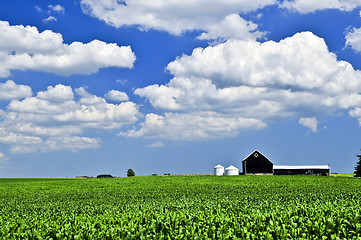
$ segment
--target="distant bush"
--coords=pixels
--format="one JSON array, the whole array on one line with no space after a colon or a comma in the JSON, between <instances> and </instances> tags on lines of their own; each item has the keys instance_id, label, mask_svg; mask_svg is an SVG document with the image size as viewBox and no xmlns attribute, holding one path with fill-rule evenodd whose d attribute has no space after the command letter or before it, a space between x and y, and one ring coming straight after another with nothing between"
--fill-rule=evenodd
<instances>
[{"instance_id":1,"label":"distant bush","mask_svg":"<svg viewBox=\"0 0 361 240\"><path fill-rule=\"evenodd\" d=\"M113 178L113 176L109 174L101 174L96 176L98 177L96 178Z\"/></svg>"},{"instance_id":2,"label":"distant bush","mask_svg":"<svg viewBox=\"0 0 361 240\"><path fill-rule=\"evenodd\" d=\"M128 178L129 177L135 176L135 174L133 170L132 169L128 169L127 174Z\"/></svg>"}]
</instances>

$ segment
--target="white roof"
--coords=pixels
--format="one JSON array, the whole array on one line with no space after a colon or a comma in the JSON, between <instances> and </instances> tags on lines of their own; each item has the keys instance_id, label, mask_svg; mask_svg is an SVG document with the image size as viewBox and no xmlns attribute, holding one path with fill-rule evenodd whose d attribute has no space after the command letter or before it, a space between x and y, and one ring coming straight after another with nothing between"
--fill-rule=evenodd
<instances>
[{"instance_id":1,"label":"white roof","mask_svg":"<svg viewBox=\"0 0 361 240\"><path fill-rule=\"evenodd\" d=\"M219 164L214 167L215 168L225 168L221 165Z\"/></svg>"},{"instance_id":2,"label":"white roof","mask_svg":"<svg viewBox=\"0 0 361 240\"><path fill-rule=\"evenodd\" d=\"M237 168L232 165L230 166L224 170L229 170L233 169L238 170L238 168Z\"/></svg>"},{"instance_id":3,"label":"white roof","mask_svg":"<svg viewBox=\"0 0 361 240\"><path fill-rule=\"evenodd\" d=\"M273 169L330 169L330 166L328 165L316 165L296 166L280 165L275 165L274 164Z\"/></svg>"}]
</instances>

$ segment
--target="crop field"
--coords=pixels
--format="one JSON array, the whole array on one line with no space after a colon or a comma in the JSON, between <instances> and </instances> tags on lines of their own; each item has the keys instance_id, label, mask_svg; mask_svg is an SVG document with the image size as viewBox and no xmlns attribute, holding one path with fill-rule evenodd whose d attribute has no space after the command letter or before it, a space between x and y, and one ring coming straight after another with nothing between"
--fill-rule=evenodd
<instances>
[{"instance_id":1,"label":"crop field","mask_svg":"<svg viewBox=\"0 0 361 240\"><path fill-rule=\"evenodd\" d=\"M0 179L0 239L153 239L331 239L361 239L361 179L346 177L291 176L171 176L167 177L153 176L109 179Z\"/></svg>"}]
</instances>

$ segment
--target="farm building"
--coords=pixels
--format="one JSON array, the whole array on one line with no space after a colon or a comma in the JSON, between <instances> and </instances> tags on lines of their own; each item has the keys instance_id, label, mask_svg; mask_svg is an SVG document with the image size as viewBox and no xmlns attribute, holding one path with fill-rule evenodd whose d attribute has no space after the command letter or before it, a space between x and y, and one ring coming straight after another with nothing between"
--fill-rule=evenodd
<instances>
[{"instance_id":1,"label":"farm building","mask_svg":"<svg viewBox=\"0 0 361 240\"><path fill-rule=\"evenodd\" d=\"M266 157L257 150L256 150L244 159L242 162L243 173L246 174L272 174L273 172L273 162L272 162Z\"/></svg>"},{"instance_id":2,"label":"farm building","mask_svg":"<svg viewBox=\"0 0 361 240\"><path fill-rule=\"evenodd\" d=\"M302 166L292 166L278 165L274 165L273 167L274 171L274 175L316 175L329 176L330 174L330 166L328 165L322 165Z\"/></svg>"},{"instance_id":3,"label":"farm building","mask_svg":"<svg viewBox=\"0 0 361 240\"><path fill-rule=\"evenodd\" d=\"M243 174L247 175L252 174L261 174L268 175L266 174L283 175L315 175L330 176L330 165L321 165L299 166L273 165L275 164L271 161L257 150L256 150L245 158L242 162Z\"/></svg>"}]
</instances>

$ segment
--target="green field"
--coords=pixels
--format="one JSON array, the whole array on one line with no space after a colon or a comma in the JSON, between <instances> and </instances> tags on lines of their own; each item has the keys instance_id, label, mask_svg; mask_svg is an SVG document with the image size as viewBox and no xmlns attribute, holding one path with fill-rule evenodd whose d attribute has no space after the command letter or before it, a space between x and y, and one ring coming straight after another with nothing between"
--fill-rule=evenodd
<instances>
[{"instance_id":1,"label":"green field","mask_svg":"<svg viewBox=\"0 0 361 240\"><path fill-rule=\"evenodd\" d=\"M356 175L353 173L331 173L331 176L338 177L353 177Z\"/></svg>"},{"instance_id":2,"label":"green field","mask_svg":"<svg viewBox=\"0 0 361 240\"><path fill-rule=\"evenodd\" d=\"M361 179L346 177L291 176L175 176L165 177L155 176L108 179L0 179L0 239L180 239L307 239L361 239Z\"/></svg>"}]
</instances>

